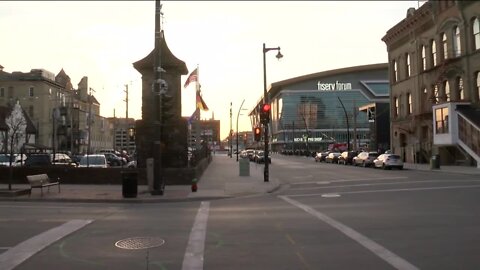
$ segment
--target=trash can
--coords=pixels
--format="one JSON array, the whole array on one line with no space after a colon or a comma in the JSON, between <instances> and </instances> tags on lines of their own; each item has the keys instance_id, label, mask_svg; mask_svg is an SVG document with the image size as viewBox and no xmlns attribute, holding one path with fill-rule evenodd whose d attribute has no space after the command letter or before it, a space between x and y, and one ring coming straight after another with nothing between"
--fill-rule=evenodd
<instances>
[{"instance_id":1,"label":"trash can","mask_svg":"<svg viewBox=\"0 0 480 270\"><path fill-rule=\"evenodd\" d=\"M122 178L122 194L124 198L133 198L137 197L137 172L135 171L123 171L121 172Z\"/></svg>"},{"instance_id":2,"label":"trash can","mask_svg":"<svg viewBox=\"0 0 480 270\"><path fill-rule=\"evenodd\" d=\"M239 161L239 175L242 176L250 176L250 164L249 159L245 158L241 158Z\"/></svg>"},{"instance_id":3,"label":"trash can","mask_svg":"<svg viewBox=\"0 0 480 270\"><path fill-rule=\"evenodd\" d=\"M430 160L430 169L440 169L440 156L438 155L433 155Z\"/></svg>"}]
</instances>

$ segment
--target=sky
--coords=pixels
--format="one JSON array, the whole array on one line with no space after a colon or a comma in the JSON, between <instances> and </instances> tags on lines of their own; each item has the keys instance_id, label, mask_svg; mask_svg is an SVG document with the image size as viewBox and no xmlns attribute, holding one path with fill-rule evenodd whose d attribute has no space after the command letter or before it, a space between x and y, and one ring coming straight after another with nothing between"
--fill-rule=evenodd
<instances>
[{"instance_id":1,"label":"sky","mask_svg":"<svg viewBox=\"0 0 480 270\"><path fill-rule=\"evenodd\" d=\"M221 121L221 139L227 138L230 127L236 131L237 113L239 131L252 131L248 114L263 95L263 42L269 48L280 47L284 57L280 60L275 59L276 51L267 52L266 57L267 84L309 74L340 68L388 62L386 44L380 40L387 31L406 17L407 9L411 7L417 8L423 3L416 1L200 1L161 1L163 14L162 25L168 47L175 56L186 63L189 73L198 66L203 98L210 110L201 114L202 119L215 119ZM100 115L106 117L126 117L125 84L129 89L128 117L141 119L141 75L134 69L132 64L148 55L154 47L155 1L0 1L0 63L6 72L28 72L32 69L45 69L56 74L63 68L76 88L82 77L87 76L95 96L101 105ZM192 84L182 91L182 116L190 116L195 109L195 88ZM182 86L189 74L181 77ZM230 120L230 106L232 110L232 120Z\"/></svg>"}]
</instances>

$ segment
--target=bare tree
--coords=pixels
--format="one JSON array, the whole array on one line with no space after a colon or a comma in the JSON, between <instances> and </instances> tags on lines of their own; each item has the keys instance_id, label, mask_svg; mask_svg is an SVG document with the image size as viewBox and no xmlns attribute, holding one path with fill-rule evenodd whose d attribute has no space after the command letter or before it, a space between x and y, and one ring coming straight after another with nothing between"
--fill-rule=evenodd
<instances>
[{"instance_id":1,"label":"bare tree","mask_svg":"<svg viewBox=\"0 0 480 270\"><path fill-rule=\"evenodd\" d=\"M17 101L12 110L10 114L5 120L7 127L8 125L7 138L7 150L9 150L10 156L9 167L10 165L9 174L8 189L11 190L11 185L13 172L13 168L12 164L14 156L14 150L18 147L19 141L25 137L27 124L26 120L24 116L23 111L18 101Z\"/></svg>"}]
</instances>

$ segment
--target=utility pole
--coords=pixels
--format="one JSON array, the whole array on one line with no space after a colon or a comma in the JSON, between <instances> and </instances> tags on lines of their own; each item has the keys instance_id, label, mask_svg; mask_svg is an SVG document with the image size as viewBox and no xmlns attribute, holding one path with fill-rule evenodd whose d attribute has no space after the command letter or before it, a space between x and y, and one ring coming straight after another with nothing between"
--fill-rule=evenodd
<instances>
[{"instance_id":1,"label":"utility pole","mask_svg":"<svg viewBox=\"0 0 480 270\"><path fill-rule=\"evenodd\" d=\"M229 141L230 146L229 149L230 147L229 154L229 155L231 159L233 154L232 147L233 149L232 134L233 136L232 131L233 131L232 128L232 101L230 104L230 124Z\"/></svg>"},{"instance_id":2,"label":"utility pole","mask_svg":"<svg viewBox=\"0 0 480 270\"><path fill-rule=\"evenodd\" d=\"M128 92L128 84L125 84L125 88L124 92L126 93L126 96L124 101L126 102L126 119L128 119L128 100L129 102L128 95L129 97Z\"/></svg>"}]
</instances>

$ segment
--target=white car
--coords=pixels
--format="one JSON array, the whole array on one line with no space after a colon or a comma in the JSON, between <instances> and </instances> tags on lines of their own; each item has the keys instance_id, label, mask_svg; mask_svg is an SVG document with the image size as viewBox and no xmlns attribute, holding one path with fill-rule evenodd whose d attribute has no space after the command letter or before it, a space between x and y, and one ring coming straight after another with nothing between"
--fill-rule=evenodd
<instances>
[{"instance_id":1,"label":"white car","mask_svg":"<svg viewBox=\"0 0 480 270\"><path fill-rule=\"evenodd\" d=\"M394 168L403 169L404 164L400 156L399 155L391 154L381 154L373 161L375 168L379 168L388 169Z\"/></svg>"},{"instance_id":2,"label":"white car","mask_svg":"<svg viewBox=\"0 0 480 270\"><path fill-rule=\"evenodd\" d=\"M101 168L108 168L108 165L107 160L104 154L94 154L92 155L86 155L82 157L79 163L78 167L82 167Z\"/></svg>"},{"instance_id":3,"label":"white car","mask_svg":"<svg viewBox=\"0 0 480 270\"><path fill-rule=\"evenodd\" d=\"M12 161L12 166L17 167L15 166L20 166L25 162L26 158L27 158L25 154L14 154L14 157ZM8 154L0 154L0 166L10 166L10 161L9 159L10 155Z\"/></svg>"}]
</instances>

